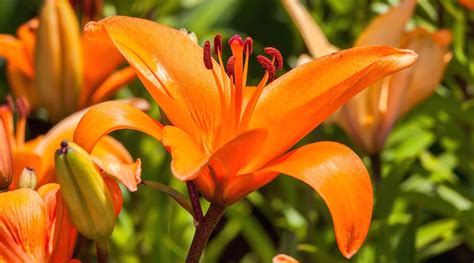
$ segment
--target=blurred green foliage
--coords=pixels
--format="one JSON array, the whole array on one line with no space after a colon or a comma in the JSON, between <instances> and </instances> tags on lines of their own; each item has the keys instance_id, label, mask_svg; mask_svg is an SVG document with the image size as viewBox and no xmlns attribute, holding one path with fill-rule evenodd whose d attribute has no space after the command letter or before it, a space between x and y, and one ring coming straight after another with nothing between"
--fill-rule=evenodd
<instances>
[{"instance_id":1,"label":"blurred green foliage","mask_svg":"<svg viewBox=\"0 0 474 263\"><path fill-rule=\"evenodd\" d=\"M447 70L445 78L435 94L402 119L393 130L382 156L383 179L377 190L373 222L366 243L354 258L353 262L471 262L474 257L474 13L470 12L453 0L419 0L419 5L409 26L420 25L429 29L448 28L454 32L453 50L454 57ZM276 253L286 253L305 262L340 262L345 260L337 250L331 219L327 208L320 198L306 186L286 177L281 177L230 208L216 230L205 253L203 262L269 262ZM265 45L280 48L287 62L284 69L289 70L293 60L305 50L303 41L278 0L107 0L105 4L104 15L119 14L146 18L178 28L185 28L196 33L201 43L219 32L228 37L236 33L254 38L256 52L260 53ZM124 205L111 240L112 262L183 262L194 231L192 218L165 194L141 187L137 193L124 192ZM306 4L331 41L339 47L348 48L371 19L398 1L388 0L305 0ZM138 133L126 131L115 133L135 158L141 158L143 166L143 179L157 181L169 185L186 195L186 186L173 178L169 169L170 159L159 142ZM36 14L41 0L2 0L0 4L0 32L12 34L18 26ZM341 141L356 149L340 129L329 125L323 125L308 135L301 143L323 140ZM152 100L140 83L136 81L119 93L117 97L139 96ZM78 240L77 256L88 263L94 256L93 247L85 240ZM9 92L1 60L0 98ZM256 64L251 64L250 77L255 79L264 73ZM154 104L150 114L159 119L158 106ZM366 165L370 168L369 158L365 156Z\"/></svg>"}]
</instances>

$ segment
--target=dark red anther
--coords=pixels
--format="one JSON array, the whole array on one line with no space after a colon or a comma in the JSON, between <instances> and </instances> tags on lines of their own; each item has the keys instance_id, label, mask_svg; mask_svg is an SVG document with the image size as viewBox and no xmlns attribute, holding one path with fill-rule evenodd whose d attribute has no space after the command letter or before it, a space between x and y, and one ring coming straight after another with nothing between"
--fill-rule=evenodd
<instances>
[{"instance_id":1,"label":"dark red anther","mask_svg":"<svg viewBox=\"0 0 474 263\"><path fill-rule=\"evenodd\" d=\"M257 58L257 60L268 73L269 74L268 81L270 82L274 80L276 71L275 67L272 62L271 60L264 56L260 55L258 55Z\"/></svg>"},{"instance_id":2,"label":"dark red anther","mask_svg":"<svg viewBox=\"0 0 474 263\"><path fill-rule=\"evenodd\" d=\"M230 77L234 75L234 68L235 58L236 57L233 56L229 57L229 58L227 62L226 71L228 76Z\"/></svg>"},{"instance_id":3,"label":"dark red anther","mask_svg":"<svg viewBox=\"0 0 474 263\"><path fill-rule=\"evenodd\" d=\"M241 46L243 45L243 41L241 37L242 36L235 34L237 35L235 35L229 39L228 44L232 46L235 43L237 43L241 45Z\"/></svg>"},{"instance_id":4,"label":"dark red anther","mask_svg":"<svg viewBox=\"0 0 474 263\"><path fill-rule=\"evenodd\" d=\"M214 51L217 56L219 56L219 54L222 54L222 36L221 34L217 34L214 39Z\"/></svg>"},{"instance_id":5,"label":"dark red anther","mask_svg":"<svg viewBox=\"0 0 474 263\"><path fill-rule=\"evenodd\" d=\"M253 51L253 39L251 37L247 37L244 42L244 53L245 55L248 50L249 54L250 55L251 55Z\"/></svg>"},{"instance_id":6,"label":"dark red anther","mask_svg":"<svg viewBox=\"0 0 474 263\"><path fill-rule=\"evenodd\" d=\"M279 71L280 70L283 68L283 58L279 50L273 47L266 47L264 50L265 53L271 56L276 59L275 60L276 67Z\"/></svg>"},{"instance_id":7,"label":"dark red anther","mask_svg":"<svg viewBox=\"0 0 474 263\"><path fill-rule=\"evenodd\" d=\"M210 70L213 68L212 58L211 56L211 52L210 41L207 40L204 44L203 51L203 60L206 68Z\"/></svg>"}]
</instances>

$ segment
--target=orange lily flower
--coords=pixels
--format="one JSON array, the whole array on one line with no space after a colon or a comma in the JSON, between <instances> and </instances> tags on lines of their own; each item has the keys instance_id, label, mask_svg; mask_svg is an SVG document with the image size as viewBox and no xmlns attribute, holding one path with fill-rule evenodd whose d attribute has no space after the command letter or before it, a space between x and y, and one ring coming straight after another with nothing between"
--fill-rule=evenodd
<instances>
[{"instance_id":1,"label":"orange lily flower","mask_svg":"<svg viewBox=\"0 0 474 263\"><path fill-rule=\"evenodd\" d=\"M117 67L123 63L123 57L111 46L80 35L77 18L67 0L47 0L42 11L43 18L35 18L19 27L17 31L17 37L0 34L0 56L7 60L7 75L13 94L17 97L23 97L27 99L33 110L43 107L47 109L51 120L56 123L66 116L90 105L106 100L119 88L135 77L133 70L129 67L116 71ZM62 20L65 30L54 28L55 23L48 20L53 18ZM61 39L67 39L62 44L58 44ZM66 96L72 96L70 102Z\"/></svg>"},{"instance_id":2,"label":"orange lily flower","mask_svg":"<svg viewBox=\"0 0 474 263\"><path fill-rule=\"evenodd\" d=\"M18 99L17 104L19 115L19 120L13 129L13 113L7 105L0 106L0 123L4 123L5 128L0 134L6 134L0 140L6 140L12 145L13 179L8 191L0 194L0 262L64 262L72 258L77 232L69 218L66 207L59 192L60 186L56 183L48 183L55 181L54 170L54 152L58 147L63 139L71 140L75 127L86 111L77 112L59 123L46 134L28 142L24 141L27 108L24 101ZM112 195L114 203L115 214L118 215L122 206L122 196L119 186L112 177L116 178L130 190L135 191L140 180L140 160L134 163L129 154L121 144L110 137L104 137L98 144L91 156L104 175L104 180ZM39 187L36 191L32 189L18 188L21 171L25 166L35 170ZM144 104L140 101L129 101L140 107Z\"/></svg>"},{"instance_id":3,"label":"orange lily flower","mask_svg":"<svg viewBox=\"0 0 474 263\"><path fill-rule=\"evenodd\" d=\"M344 105L332 118L344 129L358 146L368 154L375 154L380 152L390 131L397 120L419 103L431 95L442 79L444 70L452 55L448 48L451 41L451 33L447 30L441 30L433 33L421 28L417 28L409 32L404 31L405 26L412 14L416 5L416 0L406 0L378 17L361 33L354 46L379 45L387 45L414 50L419 56L417 62L412 66L400 72L375 83ZM300 31L313 59L339 50L328 42L324 34L309 13L298 0L286 0L282 2ZM311 57L303 54L300 58L299 63L310 61Z\"/></svg>"},{"instance_id":4,"label":"orange lily flower","mask_svg":"<svg viewBox=\"0 0 474 263\"><path fill-rule=\"evenodd\" d=\"M75 131L74 141L90 152L98 140L111 131L126 128L142 131L161 141L172 155L171 168L174 176L181 181L193 181L204 197L215 205L228 206L268 183L282 173L293 177L306 183L321 195L330 209L340 250L344 256L351 257L363 243L369 227L372 210L372 187L366 168L358 156L345 146L334 142L321 142L310 144L286 153L292 146L350 98L366 86L413 63L417 55L411 51L379 46L356 48L327 56L297 68L273 81L276 68L281 69L283 62L280 53L274 48L264 49L274 61L262 56L256 57L266 71L258 86L247 86L248 61L253 48L250 37L244 41L237 35L228 40L233 54L227 65L227 75L222 59L222 44L220 34L214 39L214 46L219 62L212 59L209 42L202 48L185 35L177 30L145 20L127 17L111 17L98 22L90 22L85 30L88 35L113 44L135 69L140 79L173 125L164 126L149 116L131 106L116 102L105 102L92 107L83 117Z\"/></svg>"},{"instance_id":5,"label":"orange lily flower","mask_svg":"<svg viewBox=\"0 0 474 263\"><path fill-rule=\"evenodd\" d=\"M299 261L295 259L294 258L284 254L279 254L272 259L272 263L299 263Z\"/></svg>"}]
</instances>

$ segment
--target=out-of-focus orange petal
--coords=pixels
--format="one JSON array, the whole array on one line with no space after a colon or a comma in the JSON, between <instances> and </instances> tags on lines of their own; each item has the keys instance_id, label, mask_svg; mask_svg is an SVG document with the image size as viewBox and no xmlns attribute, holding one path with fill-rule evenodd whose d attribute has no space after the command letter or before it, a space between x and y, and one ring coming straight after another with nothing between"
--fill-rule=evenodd
<instances>
[{"instance_id":1,"label":"out-of-focus orange petal","mask_svg":"<svg viewBox=\"0 0 474 263\"><path fill-rule=\"evenodd\" d=\"M421 28L418 28L406 34L403 39L402 46L413 50L420 55L417 62L411 67L393 75L390 81L390 88L388 91L386 110L383 121L376 136L377 149L381 149L391 129L399 117L409 111L416 105L432 94L441 81L443 77L445 69L452 56L449 50L449 45L452 39L451 34L448 30L441 30L435 33L431 33Z\"/></svg>"},{"instance_id":2,"label":"out-of-focus orange petal","mask_svg":"<svg viewBox=\"0 0 474 263\"><path fill-rule=\"evenodd\" d=\"M162 141L163 145L169 149L172 156L171 169L174 176L178 179L182 181L192 180L196 177L203 166L207 163L208 157L190 136L184 131L174 126L165 126L163 129L163 139Z\"/></svg>"},{"instance_id":3,"label":"out-of-focus orange petal","mask_svg":"<svg viewBox=\"0 0 474 263\"><path fill-rule=\"evenodd\" d=\"M347 147L341 144L333 142L319 142L303 146L282 156L263 169L265 171L271 171L286 174L304 182L316 190L326 203L332 216L339 249L344 256L349 258L357 252L365 240L370 224L372 214L373 198L372 186L369 175L363 163L356 154Z\"/></svg>"},{"instance_id":4,"label":"out-of-focus orange petal","mask_svg":"<svg viewBox=\"0 0 474 263\"><path fill-rule=\"evenodd\" d=\"M92 159L97 166L103 171L101 172L111 176L117 179L132 192L137 191L137 186L141 181L141 162L139 158L135 163L125 163L118 161L114 158L110 156L96 157L98 156L92 156Z\"/></svg>"},{"instance_id":5,"label":"out-of-focus orange petal","mask_svg":"<svg viewBox=\"0 0 474 263\"><path fill-rule=\"evenodd\" d=\"M8 261L21 259L21 262L42 262L46 261L45 246L47 239L47 216L43 201L37 192L27 188L1 193L0 194L0 257L4 258Z\"/></svg>"},{"instance_id":6,"label":"out-of-focus orange petal","mask_svg":"<svg viewBox=\"0 0 474 263\"><path fill-rule=\"evenodd\" d=\"M408 50L402 50L384 46L370 46L354 48L339 52L320 58L299 66L271 83L264 90L257 104L248 128L264 128L268 130L268 137L262 150L250 165L255 170L284 152L324 120L352 97L367 86L384 77L400 70L412 64L416 59L416 54Z\"/></svg>"},{"instance_id":7,"label":"out-of-focus orange petal","mask_svg":"<svg viewBox=\"0 0 474 263\"><path fill-rule=\"evenodd\" d=\"M13 175L13 164L11 150L9 140L5 128L3 124L3 121L0 117L0 189L8 188L12 179Z\"/></svg>"},{"instance_id":8,"label":"out-of-focus orange petal","mask_svg":"<svg viewBox=\"0 0 474 263\"><path fill-rule=\"evenodd\" d=\"M473 9L474 11L474 0L458 0L459 3L472 11Z\"/></svg>"},{"instance_id":9,"label":"out-of-focus orange petal","mask_svg":"<svg viewBox=\"0 0 474 263\"><path fill-rule=\"evenodd\" d=\"M33 65L34 61L34 55L36 43L36 33L39 26L39 20L36 18L34 18L21 25L17 30L17 35L18 39L22 42L26 55L29 60L31 65Z\"/></svg>"},{"instance_id":10,"label":"out-of-focus orange petal","mask_svg":"<svg viewBox=\"0 0 474 263\"><path fill-rule=\"evenodd\" d=\"M94 92L117 68L121 64L124 62L122 55L110 44L99 40L88 37L84 35L81 40L83 50L84 68L84 86L81 96L84 95L87 100Z\"/></svg>"},{"instance_id":11,"label":"out-of-focus orange petal","mask_svg":"<svg viewBox=\"0 0 474 263\"><path fill-rule=\"evenodd\" d=\"M99 139L113 131L121 129L132 129L141 131L159 140L162 140L162 125L148 115L136 108L123 102L113 101L109 101L94 106L90 108L80 121L74 134L74 141L84 149L90 153Z\"/></svg>"},{"instance_id":12,"label":"out-of-focus orange petal","mask_svg":"<svg viewBox=\"0 0 474 263\"><path fill-rule=\"evenodd\" d=\"M371 22L369 26L361 33L354 46L377 45L383 45L398 46L402 35L404 31L406 24L412 15L416 5L416 0L405 0L397 6L391 8L388 12L379 16Z\"/></svg>"},{"instance_id":13,"label":"out-of-focus orange petal","mask_svg":"<svg viewBox=\"0 0 474 263\"><path fill-rule=\"evenodd\" d=\"M49 220L48 228L49 230L47 251L49 254L49 262L67 262L72 256L74 249L77 233L69 218L67 211L61 196L58 192L60 188L59 184L52 183L41 186L38 190L38 192L44 201L46 210Z\"/></svg>"},{"instance_id":14,"label":"out-of-focus orange petal","mask_svg":"<svg viewBox=\"0 0 474 263\"><path fill-rule=\"evenodd\" d=\"M13 36L0 34L0 57L5 58L8 62L13 64L25 74L30 77L34 77L34 70L31 61L28 57L21 42Z\"/></svg>"},{"instance_id":15,"label":"out-of-focus orange petal","mask_svg":"<svg viewBox=\"0 0 474 263\"><path fill-rule=\"evenodd\" d=\"M198 138L196 131L207 139L213 139L217 128L213 124L219 123L221 117L220 100L217 87L211 71L206 69L203 62L203 50L187 36L179 31L150 21L136 18L115 16L107 18L98 22L91 22L86 26L85 30L88 35L110 42L115 45L125 58L136 70L137 74L153 97L164 111L174 125L184 130L194 138ZM220 69L217 64L213 62L217 76L221 76ZM173 108L180 108L180 111Z\"/></svg>"},{"instance_id":16,"label":"out-of-focus orange petal","mask_svg":"<svg viewBox=\"0 0 474 263\"><path fill-rule=\"evenodd\" d=\"M28 103L32 110L36 109L39 105L39 95L35 86L34 79L28 76L22 71L14 64L8 64L6 67L7 76L9 84L13 94L18 98L22 97L27 99Z\"/></svg>"},{"instance_id":17,"label":"out-of-focus orange petal","mask_svg":"<svg viewBox=\"0 0 474 263\"><path fill-rule=\"evenodd\" d=\"M321 28L317 24L314 19L301 3L299 0L283 0L282 2L284 6L288 12L295 23L303 38L309 51L314 58L332 53L338 51L338 48L330 44Z\"/></svg>"},{"instance_id":18,"label":"out-of-focus orange petal","mask_svg":"<svg viewBox=\"0 0 474 263\"><path fill-rule=\"evenodd\" d=\"M123 199L121 191L119 186L115 181L113 178L106 176L107 177L103 177L105 183L112 197L114 205L115 213L116 216L118 216L121 210L123 202Z\"/></svg>"},{"instance_id":19,"label":"out-of-focus orange petal","mask_svg":"<svg viewBox=\"0 0 474 263\"><path fill-rule=\"evenodd\" d=\"M209 159L209 163L216 175L223 180L231 176L235 176L243 168L259 153L264 143L267 133L265 129L255 129L244 132L227 143L214 153L212 155Z\"/></svg>"},{"instance_id":20,"label":"out-of-focus orange petal","mask_svg":"<svg viewBox=\"0 0 474 263\"><path fill-rule=\"evenodd\" d=\"M97 104L106 100L116 91L120 88L125 85L130 81L136 76L134 69L130 67L127 67L112 74L93 92L90 103L92 105Z\"/></svg>"},{"instance_id":21,"label":"out-of-focus orange petal","mask_svg":"<svg viewBox=\"0 0 474 263\"><path fill-rule=\"evenodd\" d=\"M292 257L289 256L284 254L279 254L272 259L272 263L299 263L299 261L298 261Z\"/></svg>"}]
</instances>

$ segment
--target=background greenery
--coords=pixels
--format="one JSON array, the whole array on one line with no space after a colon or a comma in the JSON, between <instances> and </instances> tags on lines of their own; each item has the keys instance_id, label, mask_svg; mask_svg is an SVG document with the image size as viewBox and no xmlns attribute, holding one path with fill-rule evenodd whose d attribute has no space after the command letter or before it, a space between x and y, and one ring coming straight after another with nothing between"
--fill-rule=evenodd
<instances>
[{"instance_id":1,"label":"background greenery","mask_svg":"<svg viewBox=\"0 0 474 263\"><path fill-rule=\"evenodd\" d=\"M450 28L454 34L453 50L454 58L448 67L444 81L432 96L399 121L391 135L382 156L383 180L377 192L374 217L368 239L353 261L358 262L473 262L474 253L474 12L470 12L453 0L420 0L410 26L421 25L429 29ZM345 260L337 250L331 219L325 203L308 187L289 178L281 177L230 208L216 230L204 256L204 262L269 262L276 253L286 253L305 262L339 262ZM278 0L107 0L104 9L105 16L116 14L143 17L178 28L185 28L196 33L201 44L219 32L227 38L237 33L254 38L256 53L262 53L264 46L274 46L281 50L286 59L285 70L289 70L298 55L306 51L303 41ZM194 231L192 218L165 194L141 187L137 193L124 192L124 206L111 240L112 262L183 262ZM351 0L303 1L336 46L348 48L371 19L399 1ZM143 178L171 185L185 194L185 186L173 178L169 170L169 158L159 142L135 132L114 133L126 146L135 158L141 158L143 163ZM19 25L36 15L41 0L1 0L0 5L0 32L13 34ZM357 150L340 129L333 126L323 125L307 136L301 143L327 140L342 141ZM87 262L94 258L93 248L87 240L80 238L76 252L77 257ZM136 81L119 93L117 97L138 96L150 99L140 82ZM4 61L0 60L0 99L9 91L4 72ZM250 64L251 79L255 80L264 73L257 64ZM159 111L154 104L150 114L159 119ZM359 152L370 168L370 160Z\"/></svg>"}]
</instances>

